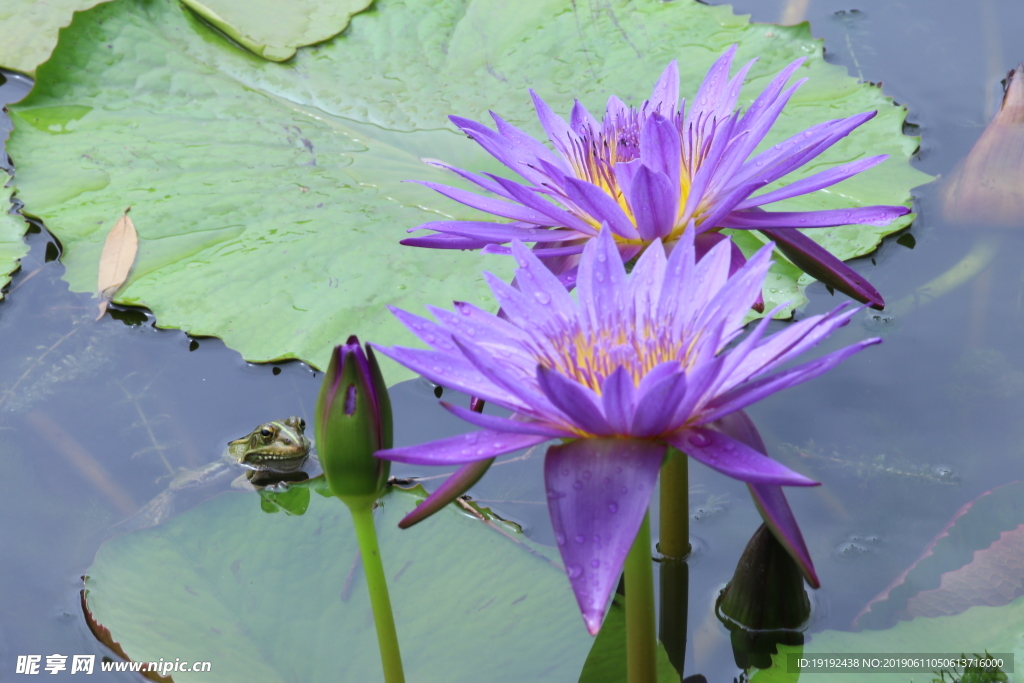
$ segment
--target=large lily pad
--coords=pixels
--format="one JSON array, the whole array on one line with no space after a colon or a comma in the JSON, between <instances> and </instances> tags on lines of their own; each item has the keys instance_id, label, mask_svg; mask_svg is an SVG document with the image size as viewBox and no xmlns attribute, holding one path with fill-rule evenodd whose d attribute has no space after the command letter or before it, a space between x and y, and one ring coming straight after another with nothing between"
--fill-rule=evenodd
<instances>
[{"instance_id":1,"label":"large lily pad","mask_svg":"<svg viewBox=\"0 0 1024 683\"><path fill-rule=\"evenodd\" d=\"M283 61L293 56L297 48L321 42L339 33L346 28L352 16L368 7L372 0L290 0L284 3L267 0L183 0L181 1L248 49L265 58L274 61Z\"/></svg>"},{"instance_id":2,"label":"large lily pad","mask_svg":"<svg viewBox=\"0 0 1024 683\"><path fill-rule=\"evenodd\" d=\"M115 537L101 547L87 576L85 602L94 631L136 661L156 661L170 652L185 652L191 660L210 661L216 681L370 681L383 680L371 609L361 567L354 564L358 547L348 509L336 498L319 495L318 481L307 507L292 500L278 501L230 491L160 526ZM478 681L483 680L576 680L594 640L587 634L563 570L551 561L558 553L528 541L512 527L496 521L491 526L450 506L414 530L400 531L395 524L424 496L397 490L386 496L377 516L377 527L406 671L410 680ZM211 674L173 673L174 681L202 680ZM288 509L305 512L298 516L279 511Z\"/></svg>"},{"instance_id":3,"label":"large lily pad","mask_svg":"<svg viewBox=\"0 0 1024 683\"><path fill-rule=\"evenodd\" d=\"M0 9L0 66L32 75L37 66L48 58L57 42L60 29L69 25L74 12L85 10L107 0L48 0L44 3L37 0L5 0Z\"/></svg>"},{"instance_id":4,"label":"large lily pad","mask_svg":"<svg viewBox=\"0 0 1024 683\"><path fill-rule=\"evenodd\" d=\"M10 281L10 275L18 269L20 260L28 251L28 247L23 238L26 227L25 221L18 215L9 213L13 188L4 187L0 185L0 288L5 287ZM0 184L7 178L6 174L0 173ZM0 299L4 295L0 291Z\"/></svg>"},{"instance_id":5,"label":"large lily pad","mask_svg":"<svg viewBox=\"0 0 1024 683\"><path fill-rule=\"evenodd\" d=\"M773 655L773 668L759 672L751 678L752 683L781 683L789 670L787 658L791 653L804 658L831 657L884 658L886 654L948 658L974 654L1013 655L1013 667L1017 666L1024 656L1024 597L1001 607L977 606L953 616L931 618L923 617L899 623L891 629L859 632L827 631L814 634L802 648L779 645L779 655ZM934 677L927 673L890 672L876 669L867 675L863 672L845 672L838 668L825 673L800 673L798 680L802 683L862 683L867 680L873 683L907 683L911 681L930 681Z\"/></svg>"},{"instance_id":6,"label":"large lily pad","mask_svg":"<svg viewBox=\"0 0 1024 683\"><path fill-rule=\"evenodd\" d=\"M906 110L822 59L821 42L811 39L807 25L784 27L751 24L725 7L707 7L696 2L549 0L524 4L482 0L380 0L371 11L355 15L344 35L300 52L285 64L270 63L238 49L176 2L120 0L77 15L50 61L39 69L35 91L14 110L15 131L9 148L18 168L18 194L63 242L67 279L74 290L92 290L105 228L129 205L142 242L132 277L115 301L150 307L161 325L219 337L253 362L298 357L322 367L332 346L352 333L385 344L411 340L384 309L386 303L419 312L425 303L444 305L455 299L493 305L480 274L485 266L503 278L511 275L511 259L398 246L406 229L443 216L470 219L476 214L421 187L400 182L409 178L453 183L451 176L420 163L423 157L439 158L476 171L499 169L476 144L455 133L447 114L484 118L489 108L540 137L526 89L532 86L560 112L569 112L574 95L597 111L611 93L636 103L643 99L668 60L679 59L684 92L692 94L709 64L729 45L738 41L740 61L759 56L743 96L748 103L776 71L800 54L810 58L800 75L809 77L766 145L823 120L877 108L879 115L803 173L871 154L890 153L889 162L823 192L788 202L792 209L907 203L911 187L929 179L908 165L918 141L901 133ZM907 218L887 227L830 228L813 234L843 259L868 252L884 234L907 224ZM784 262L768 277L766 301L801 301L795 267ZM389 361L383 369L389 384L410 376Z\"/></svg>"}]
</instances>

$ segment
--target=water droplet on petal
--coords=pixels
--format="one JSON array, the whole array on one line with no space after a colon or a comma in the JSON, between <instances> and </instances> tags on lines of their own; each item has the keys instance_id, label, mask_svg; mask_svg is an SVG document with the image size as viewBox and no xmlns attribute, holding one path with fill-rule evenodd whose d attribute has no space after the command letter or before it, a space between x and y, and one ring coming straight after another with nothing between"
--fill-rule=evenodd
<instances>
[{"instance_id":1,"label":"water droplet on petal","mask_svg":"<svg viewBox=\"0 0 1024 683\"><path fill-rule=\"evenodd\" d=\"M608 504L607 508L609 512L613 514L617 513L618 509L618 505L613 502Z\"/></svg>"},{"instance_id":2,"label":"water droplet on petal","mask_svg":"<svg viewBox=\"0 0 1024 683\"><path fill-rule=\"evenodd\" d=\"M585 480L589 480L592 476L592 474L589 470L585 470L582 474L582 478Z\"/></svg>"},{"instance_id":3,"label":"water droplet on petal","mask_svg":"<svg viewBox=\"0 0 1024 683\"><path fill-rule=\"evenodd\" d=\"M578 578L582 575L583 571L581 566L577 564L567 565L567 574L570 579L574 579Z\"/></svg>"},{"instance_id":4,"label":"water droplet on petal","mask_svg":"<svg viewBox=\"0 0 1024 683\"><path fill-rule=\"evenodd\" d=\"M570 470L567 468L563 468L561 471L562 476L567 476L570 474Z\"/></svg>"},{"instance_id":5,"label":"water droplet on petal","mask_svg":"<svg viewBox=\"0 0 1024 683\"><path fill-rule=\"evenodd\" d=\"M536 299L540 304L545 305L549 304L551 301L551 296L547 292L541 291L535 291L534 295Z\"/></svg>"},{"instance_id":6,"label":"water droplet on petal","mask_svg":"<svg viewBox=\"0 0 1024 683\"><path fill-rule=\"evenodd\" d=\"M600 560L596 559L595 559L590 562L591 567L597 569L600 565Z\"/></svg>"},{"instance_id":7,"label":"water droplet on petal","mask_svg":"<svg viewBox=\"0 0 1024 683\"><path fill-rule=\"evenodd\" d=\"M581 534L577 534L574 539L577 544L583 544L585 540L585 536Z\"/></svg>"},{"instance_id":8,"label":"water droplet on petal","mask_svg":"<svg viewBox=\"0 0 1024 683\"><path fill-rule=\"evenodd\" d=\"M556 535L556 541L559 546L562 546L566 544L566 537L563 533L559 532Z\"/></svg>"},{"instance_id":9,"label":"water droplet on petal","mask_svg":"<svg viewBox=\"0 0 1024 683\"><path fill-rule=\"evenodd\" d=\"M705 435L701 433L694 433L689 436L689 440L691 444L697 447L705 447L710 443L710 439Z\"/></svg>"},{"instance_id":10,"label":"water droplet on petal","mask_svg":"<svg viewBox=\"0 0 1024 683\"><path fill-rule=\"evenodd\" d=\"M626 494L628 493L628 489L626 486L622 486L621 488L620 486L620 491L622 494Z\"/></svg>"},{"instance_id":11,"label":"water droplet on petal","mask_svg":"<svg viewBox=\"0 0 1024 683\"><path fill-rule=\"evenodd\" d=\"M580 490L583 488L583 484L581 480L576 480L573 484L573 488L576 490Z\"/></svg>"}]
</instances>

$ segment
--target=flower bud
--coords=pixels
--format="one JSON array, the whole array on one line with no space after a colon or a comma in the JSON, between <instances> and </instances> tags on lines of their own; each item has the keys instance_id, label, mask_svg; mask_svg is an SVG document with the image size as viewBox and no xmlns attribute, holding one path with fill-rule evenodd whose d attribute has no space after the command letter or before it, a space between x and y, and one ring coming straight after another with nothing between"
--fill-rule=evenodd
<instances>
[{"instance_id":1,"label":"flower bud","mask_svg":"<svg viewBox=\"0 0 1024 683\"><path fill-rule=\"evenodd\" d=\"M354 334L345 345L335 347L320 392L316 409L315 434L320 461L332 492L348 504L372 504L382 493L390 472L390 461L374 458L375 451L393 446L393 428L391 406L386 386L372 350L368 346L365 351Z\"/></svg>"}]
</instances>

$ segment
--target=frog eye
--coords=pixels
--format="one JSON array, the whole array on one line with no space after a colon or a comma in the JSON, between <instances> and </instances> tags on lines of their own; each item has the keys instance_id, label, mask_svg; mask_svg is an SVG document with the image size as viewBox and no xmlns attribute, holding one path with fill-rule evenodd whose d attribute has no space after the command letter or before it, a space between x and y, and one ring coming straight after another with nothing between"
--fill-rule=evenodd
<instances>
[{"instance_id":1,"label":"frog eye","mask_svg":"<svg viewBox=\"0 0 1024 683\"><path fill-rule=\"evenodd\" d=\"M266 438L272 437L273 432L269 427L265 426L260 429L260 435Z\"/></svg>"},{"instance_id":2,"label":"frog eye","mask_svg":"<svg viewBox=\"0 0 1024 683\"><path fill-rule=\"evenodd\" d=\"M298 423L299 429L304 430L306 426L306 422L303 418L299 418Z\"/></svg>"}]
</instances>

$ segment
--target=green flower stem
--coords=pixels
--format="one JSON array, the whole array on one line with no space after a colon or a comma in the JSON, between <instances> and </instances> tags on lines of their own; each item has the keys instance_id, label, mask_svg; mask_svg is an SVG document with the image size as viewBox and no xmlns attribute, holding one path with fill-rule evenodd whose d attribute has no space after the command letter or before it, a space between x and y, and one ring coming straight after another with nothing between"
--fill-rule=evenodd
<instances>
[{"instance_id":1,"label":"green flower stem","mask_svg":"<svg viewBox=\"0 0 1024 683\"><path fill-rule=\"evenodd\" d=\"M667 458L661 469L660 476L660 514L659 521L660 527L658 549L661 554L672 559L683 559L689 555L691 548L689 540L688 468L688 456L671 447Z\"/></svg>"},{"instance_id":2,"label":"green flower stem","mask_svg":"<svg viewBox=\"0 0 1024 683\"><path fill-rule=\"evenodd\" d=\"M373 501L367 504L363 501L348 504L353 520L362 557L375 622L385 681L387 683L404 683L404 675L396 630L373 518Z\"/></svg>"},{"instance_id":3,"label":"green flower stem","mask_svg":"<svg viewBox=\"0 0 1024 683\"><path fill-rule=\"evenodd\" d=\"M649 511L645 516L625 563L627 668L627 683L653 683L657 680L654 589L651 551L650 518Z\"/></svg>"}]
</instances>

